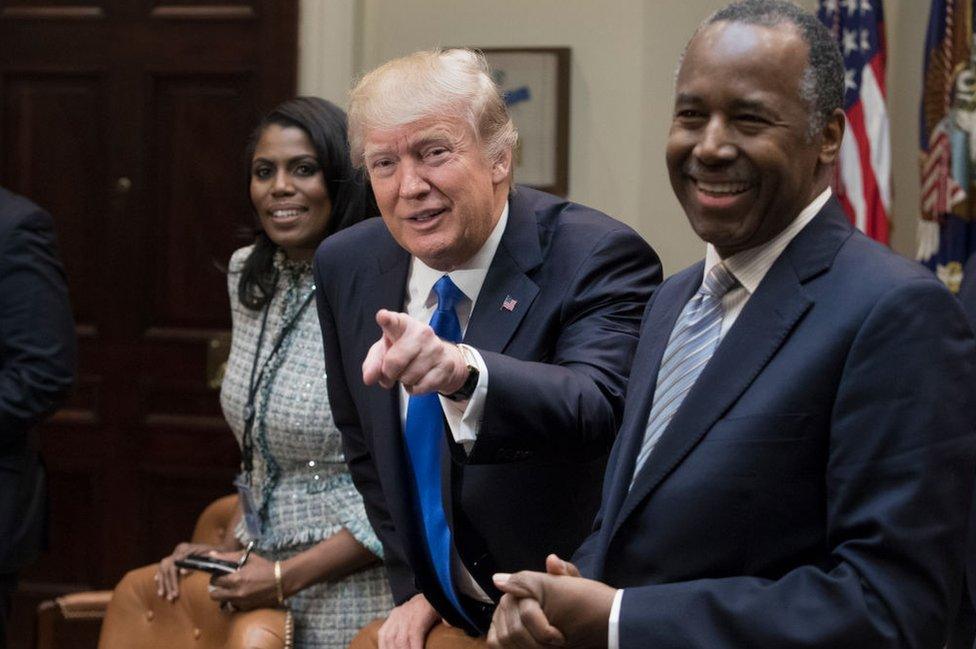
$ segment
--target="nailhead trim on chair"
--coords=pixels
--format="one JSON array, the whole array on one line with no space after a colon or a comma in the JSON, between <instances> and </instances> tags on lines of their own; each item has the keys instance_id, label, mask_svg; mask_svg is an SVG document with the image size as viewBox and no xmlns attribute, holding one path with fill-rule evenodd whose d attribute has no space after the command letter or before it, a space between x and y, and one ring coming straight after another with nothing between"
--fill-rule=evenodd
<instances>
[{"instance_id":1,"label":"nailhead trim on chair","mask_svg":"<svg viewBox=\"0 0 976 649\"><path fill-rule=\"evenodd\" d=\"M289 609L286 614L285 627L284 649L293 649L293 620L292 613Z\"/></svg>"},{"instance_id":2,"label":"nailhead trim on chair","mask_svg":"<svg viewBox=\"0 0 976 649\"><path fill-rule=\"evenodd\" d=\"M67 620L102 619L111 596L112 591L93 591L68 594L55 599L63 619Z\"/></svg>"}]
</instances>

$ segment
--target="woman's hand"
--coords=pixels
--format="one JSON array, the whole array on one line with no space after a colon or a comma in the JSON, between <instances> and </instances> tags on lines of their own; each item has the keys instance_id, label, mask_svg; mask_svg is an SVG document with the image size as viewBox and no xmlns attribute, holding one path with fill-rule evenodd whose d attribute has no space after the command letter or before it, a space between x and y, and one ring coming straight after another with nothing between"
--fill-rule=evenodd
<instances>
[{"instance_id":1,"label":"woman's hand","mask_svg":"<svg viewBox=\"0 0 976 649\"><path fill-rule=\"evenodd\" d=\"M230 606L232 610L246 610L265 607L277 607L278 601L274 573L274 562L252 552L244 565L235 572L211 580L212 587L209 597L221 603L222 607ZM216 558L236 562L241 558L241 552L226 552L212 555Z\"/></svg>"},{"instance_id":2,"label":"woman's hand","mask_svg":"<svg viewBox=\"0 0 976 649\"><path fill-rule=\"evenodd\" d=\"M206 554L219 551L217 547L205 544L187 543L179 543L171 554L160 561L155 578L158 596L173 602L179 595L179 577L188 574L188 570L176 566L174 562L191 554Z\"/></svg>"},{"instance_id":3,"label":"woman's hand","mask_svg":"<svg viewBox=\"0 0 976 649\"><path fill-rule=\"evenodd\" d=\"M286 598L314 584L330 581L337 581L348 575L376 564L379 559L355 539L344 527L338 532L311 547L281 562L282 594ZM274 574L274 562L252 552L249 557L238 571L212 580L211 598L220 602L226 608L245 610L256 608L279 606ZM237 563L241 560L242 552L217 552L210 556Z\"/></svg>"}]
</instances>

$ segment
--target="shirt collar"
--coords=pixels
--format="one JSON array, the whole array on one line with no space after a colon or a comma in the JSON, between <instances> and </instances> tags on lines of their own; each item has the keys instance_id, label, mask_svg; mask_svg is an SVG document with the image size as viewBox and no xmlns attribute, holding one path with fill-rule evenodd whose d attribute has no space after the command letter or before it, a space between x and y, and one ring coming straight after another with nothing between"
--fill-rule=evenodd
<instances>
[{"instance_id":1,"label":"shirt collar","mask_svg":"<svg viewBox=\"0 0 976 649\"><path fill-rule=\"evenodd\" d=\"M494 257L506 227L509 213L509 205L507 200L499 219L489 236L478 252L467 261L447 274L458 288L474 303L486 278L489 267ZM411 260L408 288L410 300L417 300L431 307L437 301L432 290L434 285L445 273L430 267L414 255Z\"/></svg>"},{"instance_id":2,"label":"shirt collar","mask_svg":"<svg viewBox=\"0 0 976 649\"><path fill-rule=\"evenodd\" d=\"M713 266L720 262L724 261L726 267L748 293L753 294L770 268L793 239L821 210L832 194L829 186L800 212L797 216L783 231L766 243L738 252L722 260L712 243L707 245L703 279L707 276Z\"/></svg>"}]
</instances>

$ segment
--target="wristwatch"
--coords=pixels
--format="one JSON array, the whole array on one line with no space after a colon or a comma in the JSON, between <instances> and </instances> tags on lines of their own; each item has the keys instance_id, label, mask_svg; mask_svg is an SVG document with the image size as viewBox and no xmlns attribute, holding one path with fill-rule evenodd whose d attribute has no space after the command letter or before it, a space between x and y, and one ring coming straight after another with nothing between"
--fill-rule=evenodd
<instances>
[{"instance_id":1,"label":"wristwatch","mask_svg":"<svg viewBox=\"0 0 976 649\"><path fill-rule=\"evenodd\" d=\"M446 398L452 401L465 401L470 399L478 382L480 374L477 361L469 348L461 344L457 344L456 346L465 362L468 370L468 375L462 386L456 391L450 394L441 394Z\"/></svg>"}]
</instances>

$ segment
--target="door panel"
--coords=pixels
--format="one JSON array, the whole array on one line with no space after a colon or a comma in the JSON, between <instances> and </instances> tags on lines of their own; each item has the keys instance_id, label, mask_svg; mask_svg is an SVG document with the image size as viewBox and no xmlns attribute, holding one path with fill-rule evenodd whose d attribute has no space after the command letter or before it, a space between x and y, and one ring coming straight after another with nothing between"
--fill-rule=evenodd
<instances>
[{"instance_id":1,"label":"door panel","mask_svg":"<svg viewBox=\"0 0 976 649\"><path fill-rule=\"evenodd\" d=\"M48 0L44 2L32 2L28 0L8 0L0 9L0 18L28 20L57 20L61 21L76 20L88 20L104 18L107 13L103 2L76 0Z\"/></svg>"},{"instance_id":2,"label":"door panel","mask_svg":"<svg viewBox=\"0 0 976 649\"><path fill-rule=\"evenodd\" d=\"M45 206L54 216L59 239L59 250L71 287L78 285L79 290L72 290L72 304L77 324L86 328L90 335L97 335L99 309L97 292L80 289L98 283L97 259L105 257L99 234L105 230L108 210L107 174L104 162L110 155L102 109L107 103L106 74L97 72L53 73L38 71L21 71L4 75L2 83L3 101L0 147L5 149L3 175L5 184L18 187L24 195L42 197ZM73 214L85 214L85 219L67 218Z\"/></svg>"},{"instance_id":3,"label":"door panel","mask_svg":"<svg viewBox=\"0 0 976 649\"><path fill-rule=\"evenodd\" d=\"M246 138L261 114L294 93L296 73L297 0L266 0L213 2L129 0L0 0L0 184L27 196L50 211L55 219L79 335L79 367L76 385L66 405L42 427L42 446L49 472L51 508L50 548L36 565L23 572L10 647L30 647L35 603L69 590L109 588L129 569L155 561L190 534L195 517L210 500L232 491L231 481L239 461L237 446L221 415L216 388L207 382L213 348L223 348L230 320L224 266L233 250L248 242L239 234L251 223L243 154Z\"/></svg>"},{"instance_id":4,"label":"door panel","mask_svg":"<svg viewBox=\"0 0 976 649\"><path fill-rule=\"evenodd\" d=\"M213 300L214 295L226 295L226 278L218 269L243 242L239 233L248 222L249 208L245 182L244 143L258 115L252 74L221 75L199 74L153 77L150 98L153 132L149 147L155 168L150 172L148 194L153 196L146 221L159 224L147 238L144 258L148 263L147 272L156 291L145 321L146 328L185 327L207 328L224 327L229 315L227 299ZM226 151L236 152L229 162Z\"/></svg>"}]
</instances>

